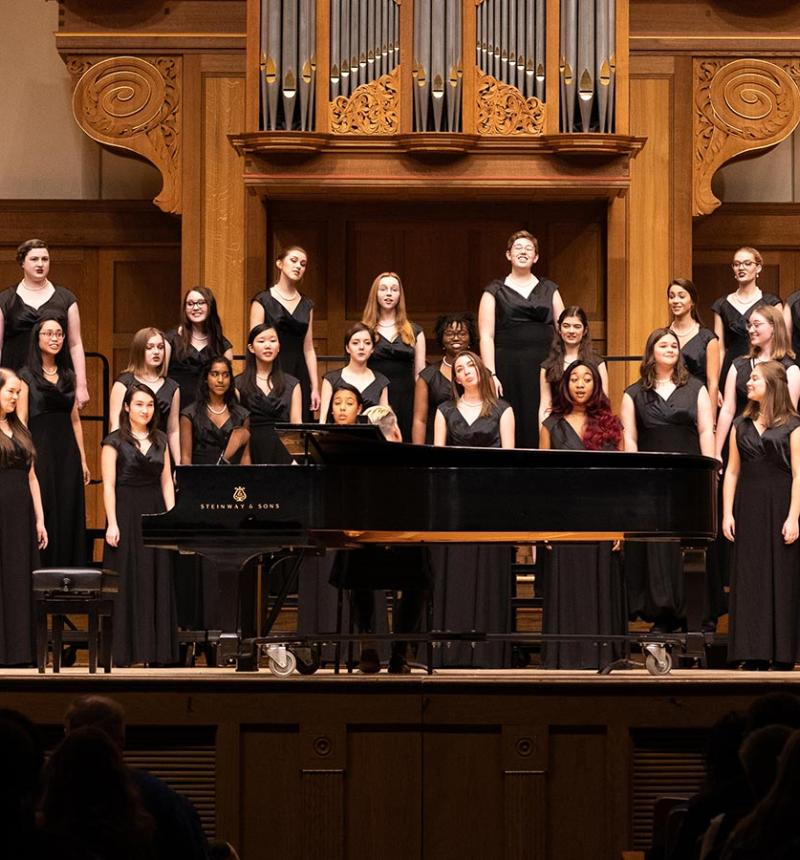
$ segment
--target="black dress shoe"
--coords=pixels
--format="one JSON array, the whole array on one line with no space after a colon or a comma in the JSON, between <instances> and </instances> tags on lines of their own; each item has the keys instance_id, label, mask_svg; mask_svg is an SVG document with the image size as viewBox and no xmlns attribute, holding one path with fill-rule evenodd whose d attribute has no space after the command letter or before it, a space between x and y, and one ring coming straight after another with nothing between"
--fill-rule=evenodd
<instances>
[{"instance_id":1,"label":"black dress shoe","mask_svg":"<svg viewBox=\"0 0 800 860\"><path fill-rule=\"evenodd\" d=\"M411 670L404 656L395 653L391 656L388 667L388 674L410 674Z\"/></svg>"},{"instance_id":2,"label":"black dress shoe","mask_svg":"<svg viewBox=\"0 0 800 860\"><path fill-rule=\"evenodd\" d=\"M769 662L765 660L746 660L741 663L739 668L746 671L767 671L769 667Z\"/></svg>"},{"instance_id":3,"label":"black dress shoe","mask_svg":"<svg viewBox=\"0 0 800 860\"><path fill-rule=\"evenodd\" d=\"M794 662L772 661L770 668L774 671L793 671L795 666Z\"/></svg>"},{"instance_id":4,"label":"black dress shoe","mask_svg":"<svg viewBox=\"0 0 800 860\"><path fill-rule=\"evenodd\" d=\"M380 672L381 665L379 656L376 650L371 648L366 648L361 651L359 663L357 668L361 673L368 674L376 674Z\"/></svg>"}]
</instances>

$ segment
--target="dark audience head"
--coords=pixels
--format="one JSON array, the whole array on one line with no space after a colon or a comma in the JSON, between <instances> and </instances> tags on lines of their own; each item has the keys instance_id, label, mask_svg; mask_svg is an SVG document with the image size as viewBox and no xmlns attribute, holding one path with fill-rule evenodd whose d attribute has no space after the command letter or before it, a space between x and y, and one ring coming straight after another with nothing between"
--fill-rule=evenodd
<instances>
[{"instance_id":1,"label":"dark audience head","mask_svg":"<svg viewBox=\"0 0 800 860\"><path fill-rule=\"evenodd\" d=\"M3 777L0 781L0 828L4 847L8 850L10 845L24 845L34 830L36 798L44 759L42 747L36 727L24 715L9 709L1 709L0 714L0 760L3 766Z\"/></svg>"},{"instance_id":2,"label":"dark audience head","mask_svg":"<svg viewBox=\"0 0 800 860\"><path fill-rule=\"evenodd\" d=\"M448 333L454 331L463 332L465 341L460 348L475 351L478 347L478 336L474 314L461 312L445 314L439 316L436 321L434 330L436 341L442 351L446 352L445 338Z\"/></svg>"},{"instance_id":3,"label":"dark audience head","mask_svg":"<svg viewBox=\"0 0 800 860\"><path fill-rule=\"evenodd\" d=\"M718 785L743 778L743 771L739 756L739 751L746 732L746 718L741 712L732 711L726 714L714 723L709 732L706 742L704 753L707 784Z\"/></svg>"},{"instance_id":4,"label":"dark audience head","mask_svg":"<svg viewBox=\"0 0 800 860\"><path fill-rule=\"evenodd\" d=\"M753 701L746 712L746 735L760 728L770 725L784 725L794 729L800 729L800 696L786 692L772 692L758 698Z\"/></svg>"},{"instance_id":5,"label":"dark audience head","mask_svg":"<svg viewBox=\"0 0 800 860\"><path fill-rule=\"evenodd\" d=\"M91 727L104 731L121 750L125 747L125 715L124 710L118 702L108 697L97 695L87 695L74 700L66 711L64 718L64 730L67 735L78 729Z\"/></svg>"},{"instance_id":6,"label":"dark audience head","mask_svg":"<svg viewBox=\"0 0 800 860\"><path fill-rule=\"evenodd\" d=\"M788 739L792 734L792 729L783 725L770 725L759 729L747 736L739 750L739 757L755 802L761 801L770 791L775 781L780 757Z\"/></svg>"}]
</instances>

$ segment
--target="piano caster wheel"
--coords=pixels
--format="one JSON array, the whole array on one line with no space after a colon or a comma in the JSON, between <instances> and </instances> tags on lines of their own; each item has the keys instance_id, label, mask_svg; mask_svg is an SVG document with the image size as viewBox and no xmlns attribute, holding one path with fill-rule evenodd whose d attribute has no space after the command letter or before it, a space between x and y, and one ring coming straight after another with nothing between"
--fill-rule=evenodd
<instances>
[{"instance_id":1,"label":"piano caster wheel","mask_svg":"<svg viewBox=\"0 0 800 860\"><path fill-rule=\"evenodd\" d=\"M318 644L307 648L303 647L296 648L293 652L296 662L297 671L302 675L310 675L315 673L319 668L321 663L320 654L320 649Z\"/></svg>"},{"instance_id":2,"label":"piano caster wheel","mask_svg":"<svg viewBox=\"0 0 800 860\"><path fill-rule=\"evenodd\" d=\"M267 648L268 658L268 666L272 674L281 677L290 675L297 669L297 661L295 655L287 649L285 645L272 645Z\"/></svg>"},{"instance_id":3,"label":"piano caster wheel","mask_svg":"<svg viewBox=\"0 0 800 860\"><path fill-rule=\"evenodd\" d=\"M645 662L645 667L650 674L656 676L669 674L672 668L672 658L670 653L664 645L655 643L650 643L643 646L646 653Z\"/></svg>"}]
</instances>

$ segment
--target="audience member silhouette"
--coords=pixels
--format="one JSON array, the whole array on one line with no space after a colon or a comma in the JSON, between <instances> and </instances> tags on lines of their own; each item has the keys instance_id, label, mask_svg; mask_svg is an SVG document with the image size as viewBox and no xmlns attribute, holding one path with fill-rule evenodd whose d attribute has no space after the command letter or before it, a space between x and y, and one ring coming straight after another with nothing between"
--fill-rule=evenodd
<instances>
[{"instance_id":1,"label":"audience member silhouette","mask_svg":"<svg viewBox=\"0 0 800 860\"><path fill-rule=\"evenodd\" d=\"M35 821L35 808L43 760L42 748L36 728L26 717L15 711L1 709L0 714L0 760L3 764L4 774L0 784L0 832L2 836L2 856L10 858L28 858L37 856Z\"/></svg>"}]
</instances>

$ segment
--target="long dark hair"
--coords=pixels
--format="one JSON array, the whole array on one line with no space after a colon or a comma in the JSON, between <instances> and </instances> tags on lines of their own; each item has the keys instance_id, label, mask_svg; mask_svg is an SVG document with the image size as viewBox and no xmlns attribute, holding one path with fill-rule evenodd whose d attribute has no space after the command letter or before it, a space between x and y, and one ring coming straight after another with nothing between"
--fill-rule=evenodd
<instances>
[{"instance_id":1,"label":"long dark hair","mask_svg":"<svg viewBox=\"0 0 800 860\"><path fill-rule=\"evenodd\" d=\"M262 393L257 383L257 363L255 354L248 349L245 358L245 367L240 377L239 388L240 395L246 404L250 398L256 398ZM274 396L280 398L284 393L286 386L285 376L280 365L280 354L278 354L273 361L268 377L268 384ZM248 347L252 346L256 338L262 333L269 330L275 331L280 344L280 339L274 325L267 323L262 323L252 328L249 333L247 341Z\"/></svg>"},{"instance_id":2,"label":"long dark hair","mask_svg":"<svg viewBox=\"0 0 800 860\"><path fill-rule=\"evenodd\" d=\"M680 278L673 278L669 283L667 290L667 297L669 300L669 293L672 286L677 286L688 293L692 301L692 307L690 310L690 315L702 328L703 324L698 309L698 295L697 288L691 280ZM668 303L668 309L671 317L672 313ZM674 322L674 317L672 317L671 322Z\"/></svg>"},{"instance_id":3,"label":"long dark hair","mask_svg":"<svg viewBox=\"0 0 800 860\"><path fill-rule=\"evenodd\" d=\"M478 336L474 314L463 312L460 313L452 313L440 315L436 321L434 330L436 341L440 349L444 350L443 338L445 333L450 327L455 326L461 327L466 330L468 338L467 350L476 351L478 347Z\"/></svg>"},{"instance_id":4,"label":"long dark hair","mask_svg":"<svg viewBox=\"0 0 800 860\"><path fill-rule=\"evenodd\" d=\"M149 442L154 445L158 440L159 408L156 396L148 386L138 382L134 382L127 389L123 399L123 406L120 411L119 434L122 439L129 442L136 447L139 447L139 441L132 435L129 409L133 396L137 393L142 393L150 397L154 403L153 415L146 426ZM127 405L128 409L123 408Z\"/></svg>"},{"instance_id":5,"label":"long dark hair","mask_svg":"<svg viewBox=\"0 0 800 860\"><path fill-rule=\"evenodd\" d=\"M204 365L198 380L196 395L196 403L203 407L203 414L210 400L208 384L208 375L215 364L223 363L229 372L230 384L223 398L225 404L231 413L240 408L236 395L234 383L233 370L231 361L222 353L211 357ZM200 410L196 408L196 413Z\"/></svg>"},{"instance_id":6,"label":"long dark hair","mask_svg":"<svg viewBox=\"0 0 800 860\"><path fill-rule=\"evenodd\" d=\"M564 366L565 346L560 332L560 328L564 320L570 317L575 317L580 320L584 328L582 338L578 346L578 358L598 365L603 361L593 348L590 336L588 318L584 310L579 306L571 306L564 309L559 316L550 351L542 366L545 370L545 379L552 386L558 385L564 373Z\"/></svg>"},{"instance_id":7,"label":"long dark hair","mask_svg":"<svg viewBox=\"0 0 800 860\"><path fill-rule=\"evenodd\" d=\"M64 336L61 341L61 347L58 353L54 357L59 376L58 387L63 390L74 388L74 373L66 340L67 330L65 320L56 316L50 316L38 320L33 327L29 347L27 362L27 368L40 382L46 379L42 369L43 365L41 351L39 345L39 334L46 323L56 323L61 329Z\"/></svg>"},{"instance_id":8,"label":"long dark hair","mask_svg":"<svg viewBox=\"0 0 800 860\"><path fill-rule=\"evenodd\" d=\"M662 327L655 330L648 336L642 361L640 367L640 373L643 389L648 390L653 389L656 381L654 350L656 343L665 336L670 336L675 340L678 346L678 359L673 369L671 377L676 386L685 385L689 378L689 372L680 349L680 342L676 334L669 327Z\"/></svg>"},{"instance_id":9,"label":"long dark hair","mask_svg":"<svg viewBox=\"0 0 800 860\"><path fill-rule=\"evenodd\" d=\"M197 285L192 287L184 294L182 304L182 320L179 330L176 345L176 351L179 357L184 357L191 346L191 340L192 324L186 312L186 303L189 293L194 292L200 293L207 302L208 314L203 324L204 331L208 338L208 348L211 354L220 354L225 352L223 329L217 308L217 303L212 291L204 286Z\"/></svg>"},{"instance_id":10,"label":"long dark hair","mask_svg":"<svg viewBox=\"0 0 800 860\"><path fill-rule=\"evenodd\" d=\"M594 385L592 395L585 404L586 424L583 432L582 441L586 450L618 449L622 436L622 427L619 418L613 414L610 402L602 387L602 381L597 365L579 358L572 362L565 370L555 392L551 414L566 416L573 412L573 404L569 392L569 382L571 374L579 367L586 367L591 373Z\"/></svg>"},{"instance_id":11,"label":"long dark hair","mask_svg":"<svg viewBox=\"0 0 800 860\"><path fill-rule=\"evenodd\" d=\"M19 418L16 410L5 416L12 434L10 438L0 431L0 467L6 467L14 452L14 441L24 450L32 463L35 459L36 453L31 434L28 429ZM18 375L13 371L6 368L0 368L0 389L4 388L10 379L15 378L19 380Z\"/></svg>"}]
</instances>

